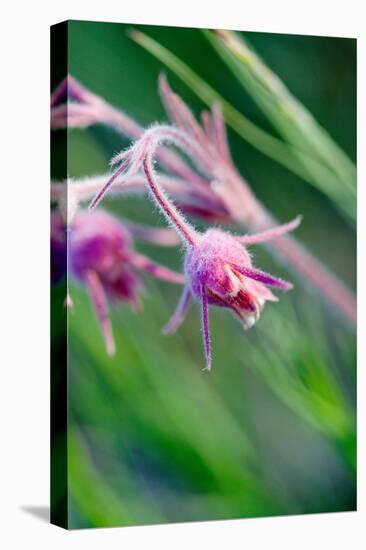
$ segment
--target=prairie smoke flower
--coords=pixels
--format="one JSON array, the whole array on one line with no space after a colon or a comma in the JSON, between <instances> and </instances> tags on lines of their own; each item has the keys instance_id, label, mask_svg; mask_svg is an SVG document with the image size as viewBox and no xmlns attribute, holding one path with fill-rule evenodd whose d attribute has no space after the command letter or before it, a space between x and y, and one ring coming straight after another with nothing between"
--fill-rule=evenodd
<instances>
[{"instance_id":1,"label":"prairie smoke flower","mask_svg":"<svg viewBox=\"0 0 366 550\"><path fill-rule=\"evenodd\" d=\"M165 234L153 229L149 232L148 228L134 224L124 224L109 214L101 210L94 212L78 210L68 228L59 210L55 210L51 215L51 235L52 281L57 282L66 272L66 254L67 254L71 274L78 280L87 286L103 335L107 352L111 355L115 352L114 339L108 313L108 300L113 302L120 301L125 302L135 309L139 307L139 292L142 285L139 272L144 272L154 277L173 283L183 284L184 276L156 263L133 250L133 232L139 234L143 239L157 242L160 235L164 244ZM68 295L67 304L73 303Z\"/></svg>"},{"instance_id":2,"label":"prairie smoke flower","mask_svg":"<svg viewBox=\"0 0 366 550\"><path fill-rule=\"evenodd\" d=\"M266 301L273 301L277 299L266 286L270 286L285 290L292 289L292 284L253 267L250 256L244 246L270 240L296 228L300 222L299 217L289 223L255 235L237 237L220 229L212 228L202 234L198 232L188 223L160 185L153 168L153 158L156 150L163 141L171 142L182 149L197 165L198 169L204 171L209 170L209 160L203 147L185 132L178 128L167 126L154 126L146 131L140 139L128 150L121 153L114 158L111 163L120 165L90 204L92 209L96 206L113 183L120 177L133 177L141 168L144 172L148 188L153 199L169 223L177 232L185 247L185 271L187 282L176 311L164 330L166 334L177 329L184 319L192 296L201 303L203 337L206 357L206 369L211 370L211 351L208 309L210 304L228 308L242 321L244 328L250 328L257 320Z\"/></svg>"},{"instance_id":3,"label":"prairie smoke flower","mask_svg":"<svg viewBox=\"0 0 366 550\"><path fill-rule=\"evenodd\" d=\"M200 218L207 222L226 223L239 223L254 233L277 225L277 222L254 194L248 183L236 169L231 159L225 127L218 104L214 105L211 112L205 111L201 114L201 125L195 118L189 108L180 97L171 90L166 79L163 75L159 81L161 96L171 121L187 135L201 145L201 157L205 156L203 170L188 164L185 159L172 150L162 146L155 155L159 163L168 173L160 178L161 184L175 200L181 212ZM54 129L68 127L86 127L98 122L111 127L118 132L134 140L140 138L144 130L142 126L125 113L117 109L83 86L69 75L59 86L52 95L51 106L51 125ZM272 243L269 251L276 254L276 259L284 261L319 292L319 298L326 298L332 304L338 308L338 312L354 324L356 320L356 302L354 293L332 273L302 245L292 237L286 236ZM83 195L86 200L101 188L100 177L89 178L87 187L83 185ZM124 181L124 190L140 189L144 184L142 175ZM117 191L123 188L117 178L113 189Z\"/></svg>"}]
</instances>

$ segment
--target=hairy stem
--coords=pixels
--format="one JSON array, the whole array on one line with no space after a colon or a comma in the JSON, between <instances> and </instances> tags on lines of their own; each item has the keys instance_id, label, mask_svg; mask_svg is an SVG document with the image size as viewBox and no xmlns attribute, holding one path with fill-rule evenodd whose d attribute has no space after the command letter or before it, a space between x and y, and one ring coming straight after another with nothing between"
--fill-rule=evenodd
<instances>
[{"instance_id":1,"label":"hairy stem","mask_svg":"<svg viewBox=\"0 0 366 550\"><path fill-rule=\"evenodd\" d=\"M75 79L69 75L60 84L53 93L51 97L51 128L66 127L68 123L67 118L69 115L67 108L64 113L63 124L56 110L61 101L65 101L69 98L78 103L73 103L74 107L80 106L82 108L85 106L89 107L89 124L83 123L82 126L92 125L97 121L111 127L119 133L131 139L138 140L146 129L122 111L111 105L82 85ZM173 151L162 147L157 156L159 161L170 171L184 180L188 181L200 190L203 194L207 194L207 181L193 170L182 158ZM55 112L55 117L52 116Z\"/></svg>"},{"instance_id":2,"label":"hairy stem","mask_svg":"<svg viewBox=\"0 0 366 550\"><path fill-rule=\"evenodd\" d=\"M150 154L148 154L143 161L143 168L152 194L162 212L165 216L168 222L174 226L185 243L192 247L195 244L196 240L196 235L195 231L185 220L174 205L168 198L155 177Z\"/></svg>"}]
</instances>

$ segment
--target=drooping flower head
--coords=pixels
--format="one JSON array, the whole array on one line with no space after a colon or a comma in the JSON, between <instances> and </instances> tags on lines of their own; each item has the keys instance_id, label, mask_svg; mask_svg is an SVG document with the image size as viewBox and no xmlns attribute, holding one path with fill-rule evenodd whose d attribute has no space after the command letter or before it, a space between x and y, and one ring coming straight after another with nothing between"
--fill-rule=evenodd
<instances>
[{"instance_id":1,"label":"drooping flower head","mask_svg":"<svg viewBox=\"0 0 366 550\"><path fill-rule=\"evenodd\" d=\"M259 317L265 301L277 301L277 299L265 285L274 286L286 290L293 288L291 284L280 280L253 268L250 255L246 249L237 238L219 229L208 229L197 241L196 245L188 251L185 261L185 270L192 294L199 299L202 293L203 286L206 290L208 304L229 308L242 321L245 328L250 328Z\"/></svg>"},{"instance_id":2,"label":"drooping flower head","mask_svg":"<svg viewBox=\"0 0 366 550\"><path fill-rule=\"evenodd\" d=\"M80 281L87 282L91 271L95 272L110 297L122 299L136 307L138 303L138 291L139 283L138 278L132 269L131 256L131 249L132 239L126 228L116 219L102 211L96 211L92 217L89 212L81 211L75 218L70 231L69 241L70 251L70 266L73 273Z\"/></svg>"},{"instance_id":3,"label":"drooping flower head","mask_svg":"<svg viewBox=\"0 0 366 550\"><path fill-rule=\"evenodd\" d=\"M66 272L66 252L67 250L70 272L73 277L87 286L103 333L107 352L112 355L115 349L113 335L108 313L108 302L124 301L134 308L139 308L139 292L142 287L141 279L138 272L143 272L166 281L180 284L184 283L184 276L154 262L145 256L136 252L133 248L133 234L134 228L147 239L156 242L156 230L138 226L128 226L104 211L100 210L94 212L78 210L68 228L60 212L56 209L51 216L51 256L53 260L52 279L56 283Z\"/></svg>"},{"instance_id":4,"label":"drooping flower head","mask_svg":"<svg viewBox=\"0 0 366 550\"><path fill-rule=\"evenodd\" d=\"M176 311L164 330L166 334L176 330L184 319L192 296L201 303L203 335L206 358L206 369L211 370L211 346L210 342L208 308L212 305L229 308L242 322L245 328L250 328L258 318L266 301L276 301L276 298L267 287L271 286L284 290L292 289L292 284L252 267L251 257L244 246L266 241L281 235L297 227L301 221L299 217L288 224L251 236L236 237L220 229L209 229L203 234L199 233L190 225L170 199L160 184L153 167L154 154L163 141L168 141L179 147L190 156L200 170L210 172L210 159L205 149L195 140L181 129L165 125L150 127L130 149L121 153L114 158L112 164L121 163L91 203L91 209L96 206L113 183L122 177L130 177L141 169L145 175L148 188L153 199L169 223L177 232L186 248L185 261L185 271L187 283Z\"/></svg>"}]
</instances>

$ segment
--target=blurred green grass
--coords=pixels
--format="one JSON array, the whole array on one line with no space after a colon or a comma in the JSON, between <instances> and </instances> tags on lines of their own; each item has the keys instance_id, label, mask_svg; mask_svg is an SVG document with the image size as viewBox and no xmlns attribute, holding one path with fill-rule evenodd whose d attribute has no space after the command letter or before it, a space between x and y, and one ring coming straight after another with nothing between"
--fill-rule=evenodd
<instances>
[{"instance_id":1,"label":"blurred green grass","mask_svg":"<svg viewBox=\"0 0 366 550\"><path fill-rule=\"evenodd\" d=\"M124 306L113 309L112 318L118 353L109 360L85 290L74 284L70 287L75 306L69 313L69 523L71 527L107 526L351 510L355 508L355 334L303 284L299 284L277 304L267 306L259 323L247 334L227 312L211 309L214 368L212 374L202 373L203 359L198 308L194 304L183 327L172 337L163 337L159 332L175 307L179 288L147 280L143 312L137 315ZM355 158L355 40L252 33L246 33L257 50L351 157ZM79 22L69 22L69 72L88 87L145 124L166 119L157 92L157 77L164 67L127 37L128 25ZM327 198L281 166L262 155L229 130L230 146L237 166L263 202L282 221L302 212L305 220L298 232L299 238L346 282L355 288L355 234ZM273 131L264 116L197 30L138 26L182 58L261 128ZM72 178L106 171L110 157L127 143L111 131L99 127L86 131L75 130L69 133L69 173ZM105 201L104 206L115 214L154 225L163 224L149 201L131 197ZM180 252L136 243L137 247L157 260L177 269L181 266ZM173 75L167 73L173 87L198 113L204 105ZM265 250L255 247L256 263L275 273L286 275Z\"/></svg>"},{"instance_id":2,"label":"blurred green grass","mask_svg":"<svg viewBox=\"0 0 366 550\"><path fill-rule=\"evenodd\" d=\"M197 520L342 510L352 508L354 495L354 425L352 407L334 379L339 374L330 371L335 365L302 339L302 331L282 337L286 324L277 328L281 343L273 332L271 314L268 310L252 333L243 334L237 322L224 312L211 316L215 369L209 376L201 372L203 363L198 310L193 307L186 324L174 337L163 338L159 332L174 305L177 291L168 294L163 285L150 283L143 314L138 315L123 307L112 315L118 352L114 359L106 358L97 322L80 322L91 317L92 309L83 290L72 288L75 310L70 316L69 389L71 424L81 430L84 440L82 454L72 438L69 452L79 466L70 470L70 489L77 506L90 501L79 482L79 468L83 468L84 459L94 465L93 476L98 472L100 483L132 516L121 514L117 522L105 515L103 520L91 517L92 524L101 525ZM349 350L340 338L339 346L347 361ZM94 477L90 477L88 494L93 494ZM315 415L310 399L318 400ZM288 315L288 305L282 304L282 313ZM333 489L342 487L334 500ZM94 500L101 499L97 490ZM348 383L352 386L353 372Z\"/></svg>"}]
</instances>

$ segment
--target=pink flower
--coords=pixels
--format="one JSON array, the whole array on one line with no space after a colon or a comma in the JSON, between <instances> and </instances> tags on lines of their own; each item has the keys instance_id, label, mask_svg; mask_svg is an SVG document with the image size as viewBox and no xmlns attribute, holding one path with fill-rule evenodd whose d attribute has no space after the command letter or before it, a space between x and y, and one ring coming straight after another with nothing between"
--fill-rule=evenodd
<instances>
[{"instance_id":1,"label":"pink flower","mask_svg":"<svg viewBox=\"0 0 366 550\"><path fill-rule=\"evenodd\" d=\"M120 163L118 168L92 201L91 208L96 206L113 183L122 177L129 178L142 169L145 175L148 188L153 199L169 223L177 232L186 248L185 257L185 271L187 283L176 311L164 330L166 334L177 329L184 319L192 296L201 303L203 336L206 358L206 369L211 370L211 350L208 309L210 304L228 308L242 321L245 328L252 326L259 317L265 302L278 300L266 286L287 290L292 289L292 284L264 272L253 267L250 256L244 245L254 244L270 240L296 228L300 222L300 217L287 224L252 236L236 237L219 229L209 229L203 234L198 233L185 219L160 185L153 168L153 158L156 151L163 141L168 141L181 148L198 166L203 171L208 168L208 159L205 151L197 141L180 129L168 126L153 126L128 150L121 153L113 160L113 164Z\"/></svg>"},{"instance_id":2,"label":"pink flower","mask_svg":"<svg viewBox=\"0 0 366 550\"><path fill-rule=\"evenodd\" d=\"M208 229L197 241L196 245L188 251L185 261L185 270L192 295L199 299L202 293L202 285L206 290L208 304L227 307L243 322L245 328L251 327L259 317L265 301L277 301L277 299L265 285L274 286L286 290L291 289L292 285L261 272L252 267L250 255L243 245L233 236L218 229Z\"/></svg>"},{"instance_id":3,"label":"pink flower","mask_svg":"<svg viewBox=\"0 0 366 550\"><path fill-rule=\"evenodd\" d=\"M124 301L134 308L139 308L139 292L142 286L139 272L144 272L154 277L173 283L182 284L184 280L184 276L154 262L145 256L134 251L132 234L134 230L148 240L156 241L157 237L165 238L161 231L139 226L126 226L111 215L101 210L93 212L79 210L74 217L71 225L67 228L59 211L54 211L51 216L51 256L53 260L53 274L52 281L57 282L66 272L66 252L68 257L71 274L78 280L87 286L100 324L108 354L112 355L115 350L114 339L108 313L108 302Z\"/></svg>"}]
</instances>

